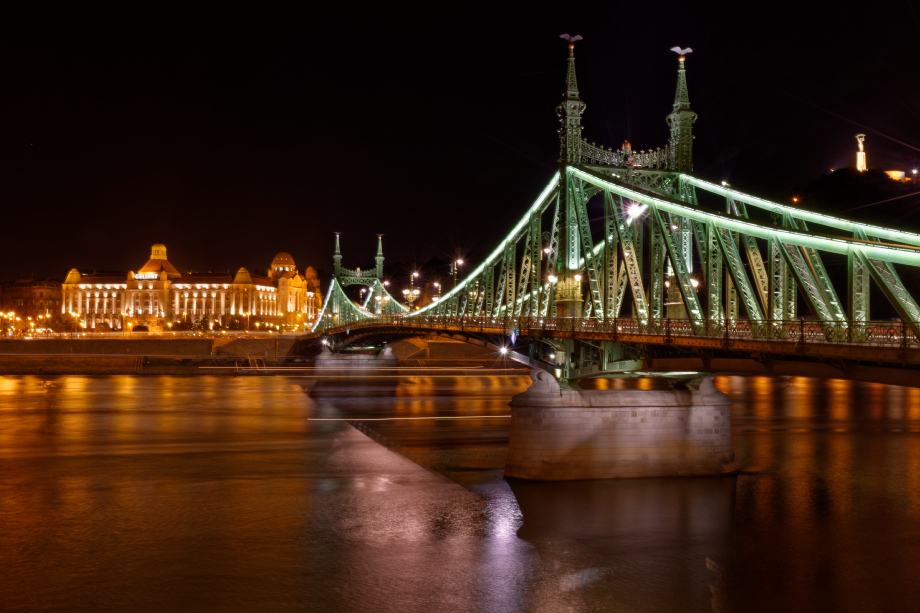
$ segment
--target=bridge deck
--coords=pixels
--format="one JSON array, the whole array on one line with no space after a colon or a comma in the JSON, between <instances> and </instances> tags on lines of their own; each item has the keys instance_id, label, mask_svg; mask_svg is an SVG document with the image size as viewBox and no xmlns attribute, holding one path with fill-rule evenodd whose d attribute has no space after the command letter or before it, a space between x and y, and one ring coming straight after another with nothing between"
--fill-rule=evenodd
<instances>
[{"instance_id":1,"label":"bridge deck","mask_svg":"<svg viewBox=\"0 0 920 613\"><path fill-rule=\"evenodd\" d=\"M517 336L535 338L571 338L587 340L734 350L757 353L875 361L908 365L920 363L920 342L905 322L841 322L830 324L818 321L749 322L744 320L731 325L713 321L696 327L688 320L654 320L618 319L603 321L581 318L512 318L423 316L410 318L380 317L332 327L304 338L312 338L355 331L403 333L449 332L509 336L513 330Z\"/></svg>"}]
</instances>

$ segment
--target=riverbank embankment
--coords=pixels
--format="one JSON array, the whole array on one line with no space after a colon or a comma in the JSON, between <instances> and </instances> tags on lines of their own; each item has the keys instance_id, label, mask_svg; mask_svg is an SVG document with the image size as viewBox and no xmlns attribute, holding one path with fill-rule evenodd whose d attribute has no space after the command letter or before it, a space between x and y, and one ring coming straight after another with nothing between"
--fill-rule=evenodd
<instances>
[{"instance_id":1,"label":"riverbank embankment","mask_svg":"<svg viewBox=\"0 0 920 613\"><path fill-rule=\"evenodd\" d=\"M103 375L126 374L164 375L265 375L286 374L312 376L313 356L308 356L307 346L294 335L263 338L101 338L0 339L0 375ZM492 376L509 374L525 368L494 352L482 352L479 348L461 343L441 342L417 346L395 344L399 367L381 375L395 375L406 367L416 376L444 375L446 369Z\"/></svg>"},{"instance_id":2,"label":"riverbank embankment","mask_svg":"<svg viewBox=\"0 0 920 613\"><path fill-rule=\"evenodd\" d=\"M298 337L282 337L264 338L136 338L72 339L64 338L42 339L0 339L0 374L201 374L206 370L209 374L283 365L299 357Z\"/></svg>"}]
</instances>

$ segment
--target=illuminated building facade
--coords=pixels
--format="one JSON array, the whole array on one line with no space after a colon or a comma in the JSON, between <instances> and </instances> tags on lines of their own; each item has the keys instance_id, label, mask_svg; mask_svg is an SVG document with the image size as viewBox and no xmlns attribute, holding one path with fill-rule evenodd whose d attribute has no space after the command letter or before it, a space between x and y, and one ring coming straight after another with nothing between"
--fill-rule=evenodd
<instances>
[{"instance_id":1,"label":"illuminated building facade","mask_svg":"<svg viewBox=\"0 0 920 613\"><path fill-rule=\"evenodd\" d=\"M157 244L152 247L150 259L137 272L81 274L77 269L70 270L63 285L61 313L72 318L86 329L117 329L145 324L152 330L167 329L176 323L203 322L227 326L243 317L246 328L255 320L279 328L312 324L322 305L316 270L309 266L302 275L297 269L292 257L286 252L279 253L273 260L267 277L254 274L241 267L235 275L228 273L180 273L167 259L165 245Z\"/></svg>"},{"instance_id":2,"label":"illuminated building facade","mask_svg":"<svg viewBox=\"0 0 920 613\"><path fill-rule=\"evenodd\" d=\"M47 316L56 313L60 310L62 298L60 282L46 279L38 279L29 277L3 283L0 289L0 312L14 312L24 319L28 317Z\"/></svg>"}]
</instances>

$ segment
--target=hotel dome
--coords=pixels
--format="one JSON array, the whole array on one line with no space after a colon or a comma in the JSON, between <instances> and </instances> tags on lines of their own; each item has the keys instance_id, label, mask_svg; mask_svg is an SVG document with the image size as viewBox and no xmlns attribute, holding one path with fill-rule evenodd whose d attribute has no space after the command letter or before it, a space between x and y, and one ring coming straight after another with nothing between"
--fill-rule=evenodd
<instances>
[{"instance_id":1,"label":"hotel dome","mask_svg":"<svg viewBox=\"0 0 920 613\"><path fill-rule=\"evenodd\" d=\"M293 270L295 266L294 260L290 254L286 252L279 252L272 261L271 266L272 269L280 267L287 267L288 270Z\"/></svg>"}]
</instances>

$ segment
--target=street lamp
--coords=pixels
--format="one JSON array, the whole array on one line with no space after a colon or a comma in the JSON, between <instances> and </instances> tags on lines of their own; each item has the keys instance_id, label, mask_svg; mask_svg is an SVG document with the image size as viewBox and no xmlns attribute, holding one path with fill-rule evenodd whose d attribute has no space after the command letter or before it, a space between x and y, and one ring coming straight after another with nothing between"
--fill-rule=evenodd
<instances>
[{"instance_id":1,"label":"street lamp","mask_svg":"<svg viewBox=\"0 0 920 613\"><path fill-rule=\"evenodd\" d=\"M413 272L410 277L410 289L404 289L402 292L409 306L411 307L420 294L420 290L415 287L415 282L419 275L419 272Z\"/></svg>"},{"instance_id":2,"label":"street lamp","mask_svg":"<svg viewBox=\"0 0 920 613\"><path fill-rule=\"evenodd\" d=\"M452 269L453 267L453 287L455 288L457 285L457 271L459 267L464 263L462 259L457 259L453 264Z\"/></svg>"},{"instance_id":3,"label":"street lamp","mask_svg":"<svg viewBox=\"0 0 920 613\"><path fill-rule=\"evenodd\" d=\"M404 289L402 292L409 306L411 307L420 294L420 290L417 288L410 289Z\"/></svg>"}]
</instances>

